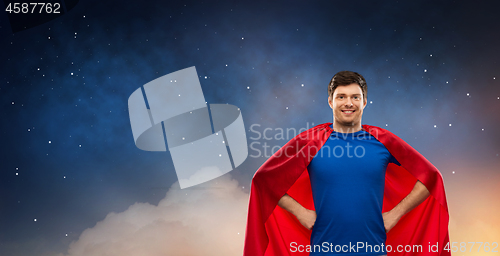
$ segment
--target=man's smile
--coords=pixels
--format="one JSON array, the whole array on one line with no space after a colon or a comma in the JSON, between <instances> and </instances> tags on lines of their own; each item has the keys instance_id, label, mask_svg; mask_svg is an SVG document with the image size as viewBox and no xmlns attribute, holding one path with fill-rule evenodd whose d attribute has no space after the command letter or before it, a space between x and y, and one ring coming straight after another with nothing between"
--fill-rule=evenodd
<instances>
[{"instance_id":1,"label":"man's smile","mask_svg":"<svg viewBox=\"0 0 500 256\"><path fill-rule=\"evenodd\" d=\"M344 114L349 115L354 113L356 111L354 110L341 110Z\"/></svg>"}]
</instances>

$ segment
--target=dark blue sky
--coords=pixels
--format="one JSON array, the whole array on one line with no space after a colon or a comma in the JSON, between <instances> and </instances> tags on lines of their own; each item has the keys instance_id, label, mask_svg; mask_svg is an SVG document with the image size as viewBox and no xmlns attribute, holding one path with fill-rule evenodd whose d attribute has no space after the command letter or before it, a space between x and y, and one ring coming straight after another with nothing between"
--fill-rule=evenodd
<instances>
[{"instance_id":1,"label":"dark blue sky","mask_svg":"<svg viewBox=\"0 0 500 256\"><path fill-rule=\"evenodd\" d=\"M451 172L458 166L475 166L478 170L466 169L483 179L499 182L500 124L500 46L498 3L459 1L387 1L383 2L353 1L249 1L245 3L236 1L201 2L197 1L155 2L127 1L91 1L81 0L75 8L64 15L47 23L13 34L6 15L0 15L1 74L0 79L1 128L0 181L0 255L53 255L66 252L70 243L78 239L83 230L92 227L109 213L123 211L136 202L158 203L177 179L169 154L142 151L135 147L129 122L127 100L131 93L144 84L163 75L192 66L196 67L207 103L232 103L240 108L249 137L251 124L260 124L260 131L266 128L299 128L332 121L331 111L327 104L327 85L332 75L341 70L354 70L364 75L368 84L368 102L362 123L384 127L406 140L440 169L447 185L466 188L467 178ZM266 159L249 157L246 162L231 173L246 189L255 170ZM270 145L283 145L286 141L269 141ZM448 200L452 210L454 200L452 190Z\"/></svg>"}]
</instances>

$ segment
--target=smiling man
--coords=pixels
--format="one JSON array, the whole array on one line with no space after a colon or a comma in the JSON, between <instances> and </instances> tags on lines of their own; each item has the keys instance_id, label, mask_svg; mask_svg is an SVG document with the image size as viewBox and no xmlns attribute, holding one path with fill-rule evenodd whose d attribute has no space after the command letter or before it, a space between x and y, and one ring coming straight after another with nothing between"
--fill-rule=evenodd
<instances>
[{"instance_id":1,"label":"smiling man","mask_svg":"<svg viewBox=\"0 0 500 256\"><path fill-rule=\"evenodd\" d=\"M285 145L261 166L252 180L244 255L388 255L450 255L444 248L448 240L448 213L442 178L438 170L405 142L386 130L376 127L361 124L363 111L367 103L367 85L365 79L357 72L341 71L332 78L328 86L328 103L333 112L333 122L319 125L300 134Z\"/></svg>"}]
</instances>

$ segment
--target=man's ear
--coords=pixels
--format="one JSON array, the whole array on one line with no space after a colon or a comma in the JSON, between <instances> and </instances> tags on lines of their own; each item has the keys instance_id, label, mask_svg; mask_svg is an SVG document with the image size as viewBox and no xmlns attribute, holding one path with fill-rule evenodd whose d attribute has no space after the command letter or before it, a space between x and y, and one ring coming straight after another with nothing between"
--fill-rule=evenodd
<instances>
[{"instance_id":1,"label":"man's ear","mask_svg":"<svg viewBox=\"0 0 500 256\"><path fill-rule=\"evenodd\" d=\"M363 106L363 110L366 106L367 104L367 98L365 98Z\"/></svg>"},{"instance_id":2,"label":"man's ear","mask_svg":"<svg viewBox=\"0 0 500 256\"><path fill-rule=\"evenodd\" d=\"M329 96L328 98L328 102L329 106L333 109L333 102L332 104L333 97Z\"/></svg>"}]
</instances>

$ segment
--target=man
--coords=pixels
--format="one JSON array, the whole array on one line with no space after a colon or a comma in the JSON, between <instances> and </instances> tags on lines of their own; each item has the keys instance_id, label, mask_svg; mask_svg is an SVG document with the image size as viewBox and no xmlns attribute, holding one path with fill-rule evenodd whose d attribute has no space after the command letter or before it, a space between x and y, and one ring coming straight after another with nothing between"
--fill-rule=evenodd
<instances>
[{"instance_id":1,"label":"man","mask_svg":"<svg viewBox=\"0 0 500 256\"><path fill-rule=\"evenodd\" d=\"M436 168L407 144L387 131L377 127L361 125L362 114L367 102L367 87L365 79L357 73L343 70L333 77L328 88L328 103L332 109L334 122L317 126L299 135L289 142L266 162L256 173L252 182L244 255L332 255L345 254L360 255L411 254L428 255L446 255L450 252L443 249L448 239L448 214L442 178ZM425 232L422 227L430 225Z\"/></svg>"}]
</instances>

